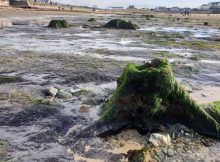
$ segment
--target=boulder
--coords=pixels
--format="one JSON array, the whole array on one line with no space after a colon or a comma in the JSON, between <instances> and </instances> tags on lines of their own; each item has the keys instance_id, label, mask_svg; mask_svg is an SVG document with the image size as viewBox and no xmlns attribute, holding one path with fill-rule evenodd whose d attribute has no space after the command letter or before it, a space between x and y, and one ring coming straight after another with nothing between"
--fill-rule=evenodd
<instances>
[{"instance_id":1,"label":"boulder","mask_svg":"<svg viewBox=\"0 0 220 162\"><path fill-rule=\"evenodd\" d=\"M111 125L117 123L118 130L122 129L129 125L130 126L146 132L158 130L159 125L167 125L179 123L193 129L199 133L207 136L211 136L216 138L220 138L220 123L217 121L218 117L213 117L205 111L203 107L193 100L184 88L178 82L175 78L170 63L165 59L155 59L148 63L138 66L133 63L129 63L122 74L117 81L117 88L113 93L111 98L103 105L100 122L102 126L106 124ZM113 128L115 127L108 126L108 128ZM109 132L111 130L105 130Z\"/></svg>"},{"instance_id":2,"label":"boulder","mask_svg":"<svg viewBox=\"0 0 220 162\"><path fill-rule=\"evenodd\" d=\"M158 147L159 146L170 146L171 144L171 139L169 135L169 134L154 133L153 132L150 136L149 142L150 141L154 146Z\"/></svg>"},{"instance_id":3,"label":"boulder","mask_svg":"<svg viewBox=\"0 0 220 162\"><path fill-rule=\"evenodd\" d=\"M138 29L138 26L134 24L133 23L118 19L114 19L108 22L108 23L104 25L104 28L108 28L121 29L129 29L133 30Z\"/></svg>"},{"instance_id":4,"label":"boulder","mask_svg":"<svg viewBox=\"0 0 220 162\"><path fill-rule=\"evenodd\" d=\"M58 29L63 28L69 28L70 26L68 22L64 20L51 20L48 26L50 28L54 28Z\"/></svg>"},{"instance_id":5,"label":"boulder","mask_svg":"<svg viewBox=\"0 0 220 162\"><path fill-rule=\"evenodd\" d=\"M48 91L48 95L54 97L57 95L58 91L58 89L54 87L50 87Z\"/></svg>"}]
</instances>

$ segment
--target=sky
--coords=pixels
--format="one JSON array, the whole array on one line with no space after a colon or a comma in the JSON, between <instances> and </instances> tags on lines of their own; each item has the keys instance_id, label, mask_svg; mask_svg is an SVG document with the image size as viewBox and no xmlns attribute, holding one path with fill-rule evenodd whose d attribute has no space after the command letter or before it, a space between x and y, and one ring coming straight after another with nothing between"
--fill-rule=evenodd
<instances>
[{"instance_id":1,"label":"sky","mask_svg":"<svg viewBox=\"0 0 220 162\"><path fill-rule=\"evenodd\" d=\"M98 7L105 8L111 6L121 6L126 7L129 5L134 5L139 8L148 8L162 6L171 7L175 6L184 7L198 7L202 5L203 4L209 3L211 0L51 0L54 2L59 2L69 4L77 5L90 6L97 5Z\"/></svg>"}]
</instances>

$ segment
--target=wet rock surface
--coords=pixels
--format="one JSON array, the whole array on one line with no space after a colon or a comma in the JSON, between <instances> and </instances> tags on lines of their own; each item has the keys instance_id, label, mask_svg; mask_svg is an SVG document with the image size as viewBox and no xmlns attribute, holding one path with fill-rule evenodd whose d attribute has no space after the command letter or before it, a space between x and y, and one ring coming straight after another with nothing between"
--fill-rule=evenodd
<instances>
[{"instance_id":1,"label":"wet rock surface","mask_svg":"<svg viewBox=\"0 0 220 162\"><path fill-rule=\"evenodd\" d=\"M146 17L139 15L132 16L120 15L91 15L78 13L74 15L55 15L47 14L36 17L36 15L14 16L6 15L14 25L9 28L2 28L0 32L0 76L17 79L11 81L7 80L4 84L0 84L0 138L4 143L0 142L0 155L2 159L27 162L34 161L99 161L127 161L135 156L143 160L143 155L140 150L144 151L144 157L152 161L189 161L189 159L197 160L219 160L219 141L200 136L181 126L160 128L170 134L172 144L168 147L153 147L149 141L150 134L141 134L137 132L130 136L133 131L123 132L106 137L106 134L102 134L102 138L87 135L78 137L79 132L92 125L99 119L100 108L116 86L115 82L128 62L132 61L139 65L158 57L166 57L172 64L175 75L182 84L190 90L196 99L208 102L220 99L218 96L220 60L217 40L214 44L211 39L220 32L213 24L215 22L209 22L212 26L204 26L202 22L181 19L175 23L172 19L155 16L146 21ZM121 19L132 22L141 28L138 30L111 30L99 27L113 19ZM63 28L55 31L46 27L52 19L64 19L74 26L70 28ZM44 93L51 87L57 88L58 92L52 98ZM104 127L95 131L102 133L109 127ZM96 21L87 21L93 16ZM194 45L186 44L189 39ZM174 41L183 43L173 45ZM84 24L88 28L81 28ZM191 59L195 56L200 59ZM58 97L60 89L62 93ZM115 125L116 131L119 125Z\"/></svg>"}]
</instances>

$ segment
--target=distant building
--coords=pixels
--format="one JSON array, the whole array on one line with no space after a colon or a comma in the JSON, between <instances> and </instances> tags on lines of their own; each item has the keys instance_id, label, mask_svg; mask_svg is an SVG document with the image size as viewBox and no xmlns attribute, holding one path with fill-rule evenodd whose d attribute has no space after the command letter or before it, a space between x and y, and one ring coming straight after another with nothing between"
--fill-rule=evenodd
<instances>
[{"instance_id":1,"label":"distant building","mask_svg":"<svg viewBox=\"0 0 220 162\"><path fill-rule=\"evenodd\" d=\"M208 2L209 9L218 9L219 8L220 10L220 2L210 2L209 4Z\"/></svg>"},{"instance_id":2,"label":"distant building","mask_svg":"<svg viewBox=\"0 0 220 162\"><path fill-rule=\"evenodd\" d=\"M211 3L201 5L199 8L200 11L205 11L209 13L218 14L220 14L220 2L209 2Z\"/></svg>"},{"instance_id":3,"label":"distant building","mask_svg":"<svg viewBox=\"0 0 220 162\"><path fill-rule=\"evenodd\" d=\"M50 3L50 0L33 0L34 2L39 3Z\"/></svg>"},{"instance_id":4,"label":"distant building","mask_svg":"<svg viewBox=\"0 0 220 162\"><path fill-rule=\"evenodd\" d=\"M178 7L173 7L169 9L171 10L169 11L174 12L181 12L181 9Z\"/></svg>"},{"instance_id":5,"label":"distant building","mask_svg":"<svg viewBox=\"0 0 220 162\"><path fill-rule=\"evenodd\" d=\"M109 9L117 10L124 9L124 7L109 7Z\"/></svg>"},{"instance_id":6,"label":"distant building","mask_svg":"<svg viewBox=\"0 0 220 162\"><path fill-rule=\"evenodd\" d=\"M200 6L200 10L207 11L209 10L209 5L208 4L204 4Z\"/></svg>"},{"instance_id":7,"label":"distant building","mask_svg":"<svg viewBox=\"0 0 220 162\"><path fill-rule=\"evenodd\" d=\"M162 6L160 7L158 7L154 8L154 11L162 12L166 12L167 10L167 8Z\"/></svg>"},{"instance_id":8,"label":"distant building","mask_svg":"<svg viewBox=\"0 0 220 162\"><path fill-rule=\"evenodd\" d=\"M130 9L134 9L136 7L133 5L131 5L127 8Z\"/></svg>"}]
</instances>

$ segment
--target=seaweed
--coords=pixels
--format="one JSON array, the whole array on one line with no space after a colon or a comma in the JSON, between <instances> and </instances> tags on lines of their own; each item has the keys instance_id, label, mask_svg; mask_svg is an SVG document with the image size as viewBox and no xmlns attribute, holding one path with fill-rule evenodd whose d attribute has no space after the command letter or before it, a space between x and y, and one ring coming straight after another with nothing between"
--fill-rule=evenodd
<instances>
[{"instance_id":1,"label":"seaweed","mask_svg":"<svg viewBox=\"0 0 220 162\"><path fill-rule=\"evenodd\" d=\"M122 75L118 78L117 83L118 85L111 98L104 104L100 121L104 123L107 123L111 121L129 121L130 125L137 123L143 127L148 127L152 123L161 124L170 123L168 124L180 123L192 128L199 133L209 136L220 138L220 124L215 120L216 118L207 113L202 106L195 102L189 95L183 87L183 86L178 83L174 76L171 65L169 63L167 59L154 59L151 63L147 63L143 65L138 66L133 63L129 63L125 69Z\"/></svg>"}]
</instances>

